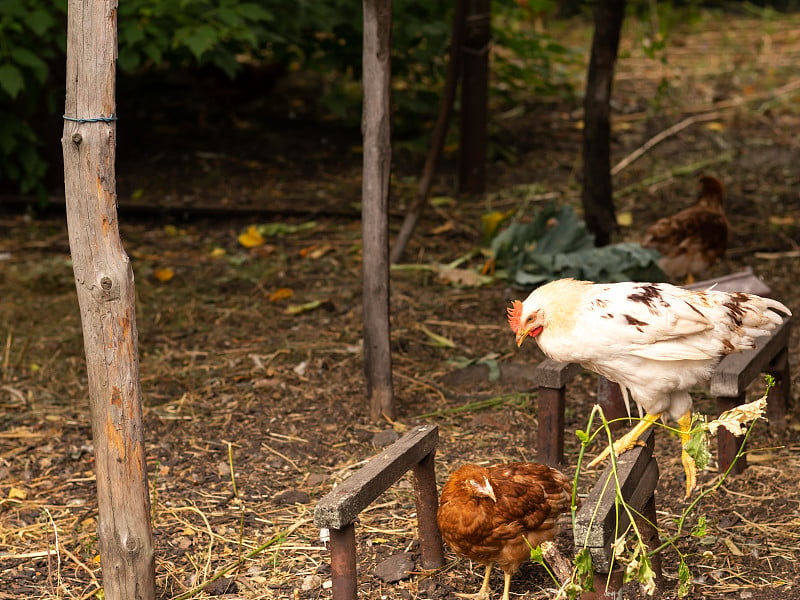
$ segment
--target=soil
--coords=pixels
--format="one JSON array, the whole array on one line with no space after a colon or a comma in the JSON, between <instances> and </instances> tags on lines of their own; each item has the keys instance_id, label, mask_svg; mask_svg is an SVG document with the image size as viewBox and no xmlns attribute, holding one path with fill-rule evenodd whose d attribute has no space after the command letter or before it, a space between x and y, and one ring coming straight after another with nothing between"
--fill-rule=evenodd
<instances>
[{"instance_id":1,"label":"soil","mask_svg":"<svg viewBox=\"0 0 800 600\"><path fill-rule=\"evenodd\" d=\"M394 270L391 290L395 421L374 423L368 417L362 350L358 132L298 118L274 121L281 88L266 103L186 129L169 120L149 131L131 131L120 120L118 181L122 238L135 270L141 378L159 598L174 598L234 567L194 597L328 599L331 556L312 520L315 503L396 437L418 424L438 424L437 480L467 461L536 460L536 393L527 374L542 357L532 344L517 350L503 315L509 300L525 294L499 281L480 287L461 287L438 279L431 269ZM797 314L800 288L800 104L793 69L800 48L800 19L729 19L675 28L664 56L646 57L631 22L615 85L613 164L685 117L717 111L717 117L686 125L615 175L617 212L630 217L620 229L619 240L638 240L648 224L691 203L699 174L710 173L725 181L732 230L731 248L709 277L750 268ZM90 421L81 329L64 219L56 213L35 218L11 210L0 216L0 333L3 345L0 434L0 598L88 598L97 594L101 579ZM705 521L705 534L683 535L664 552L665 598L677 597L679 551L691 570L690 598L795 598L800 581L797 546L800 535L800 423L790 409L786 433L775 437L766 422L757 422L749 441L748 468L702 499L689 514L687 531ZM528 104L492 123L493 146L503 148L504 161L492 160L486 199L459 198L427 209L406 253L406 263L437 266L467 255L481 244L480 215L490 210L509 210L547 194L579 207L580 101L561 99ZM356 526L360 598L380 599L445 598L477 590L483 569L448 552L446 568L430 574L420 566L412 483L406 475L362 513ZM686 509L677 437L659 431L656 452L661 473L656 496L662 539L676 533L676 521ZM592 374L583 374L567 389L566 473L574 473L579 447L574 431L585 427L597 389ZM419 163L400 159L393 180L393 232L414 192ZM511 596L547 597L554 586L539 565L528 564L512 579ZM418 571L403 582L385 583L373 574L378 562L408 551ZM296 226L249 250L237 238L249 225ZM433 194L456 198L450 155ZM703 390L697 390L695 410L712 415L716 406ZM720 479L713 464L699 475L700 491L710 488ZM573 556L571 528L565 523L557 546ZM789 356L796 385L798 338L792 334ZM598 472L583 470L580 491L586 493ZM232 207L229 213L198 213L196 207ZM492 581L493 596L499 595L503 580L497 570ZM480 362L502 366L499 380ZM478 270L483 259L475 257L462 266ZM747 395L754 400L764 386L758 381ZM624 597L641 595L632 583Z\"/></svg>"}]
</instances>

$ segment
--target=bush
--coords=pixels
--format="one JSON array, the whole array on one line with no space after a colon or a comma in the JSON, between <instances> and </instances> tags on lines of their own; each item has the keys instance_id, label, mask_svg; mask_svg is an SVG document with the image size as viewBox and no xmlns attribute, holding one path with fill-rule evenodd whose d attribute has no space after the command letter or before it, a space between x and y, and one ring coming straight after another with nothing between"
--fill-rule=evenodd
<instances>
[{"instance_id":1,"label":"bush","mask_svg":"<svg viewBox=\"0 0 800 600\"><path fill-rule=\"evenodd\" d=\"M304 69L322 74L327 84L322 104L328 112L356 123L360 118L360 92L362 27L361 3L350 0L259 0L127 0L118 5L118 67L122 73L137 74L153 71L179 72L200 67L218 69L232 78L245 63L279 65L289 69ZM67 0L0 0L0 26L6 37L0 51L0 184L7 188L12 184L24 193L44 192L43 176L46 169L42 144L44 125L60 117L63 106ZM435 114L443 81L452 15L452 2L441 0L395 0L394 8L392 71L394 80L395 133L418 135ZM502 15L502 27L495 32L497 41L508 48L495 63L504 81L511 82L497 87L507 95L513 90L536 91L549 83L550 56L563 51L547 39L505 27L509 20L521 18L517 4L511 0L494 3L495 14Z\"/></svg>"}]
</instances>

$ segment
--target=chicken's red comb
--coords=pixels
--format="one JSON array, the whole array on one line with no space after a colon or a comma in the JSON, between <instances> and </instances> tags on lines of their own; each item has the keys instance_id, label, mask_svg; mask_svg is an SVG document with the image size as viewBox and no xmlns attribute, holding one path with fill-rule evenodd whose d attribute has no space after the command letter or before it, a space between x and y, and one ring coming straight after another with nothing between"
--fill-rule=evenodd
<instances>
[{"instance_id":1,"label":"chicken's red comb","mask_svg":"<svg viewBox=\"0 0 800 600\"><path fill-rule=\"evenodd\" d=\"M511 307L507 307L507 311L509 324L514 333L518 332L521 325L522 306L522 302L518 300L514 300Z\"/></svg>"}]
</instances>

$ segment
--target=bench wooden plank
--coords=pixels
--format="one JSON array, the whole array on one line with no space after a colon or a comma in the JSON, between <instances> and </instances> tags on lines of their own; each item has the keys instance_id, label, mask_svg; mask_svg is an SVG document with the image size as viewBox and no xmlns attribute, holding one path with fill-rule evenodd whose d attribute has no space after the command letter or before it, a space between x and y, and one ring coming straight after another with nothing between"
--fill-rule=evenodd
<instances>
[{"instance_id":1,"label":"bench wooden plank","mask_svg":"<svg viewBox=\"0 0 800 600\"><path fill-rule=\"evenodd\" d=\"M578 363L563 363L546 358L537 365L534 374L534 383L540 387L555 388L561 388L567 385L583 369Z\"/></svg>"},{"instance_id":2,"label":"bench wooden plank","mask_svg":"<svg viewBox=\"0 0 800 600\"><path fill-rule=\"evenodd\" d=\"M770 335L757 338L755 348L724 357L713 372L710 384L711 395L719 397L738 397L755 377L766 370L769 364L787 345L790 332L790 321L787 317Z\"/></svg>"},{"instance_id":3,"label":"bench wooden plank","mask_svg":"<svg viewBox=\"0 0 800 600\"><path fill-rule=\"evenodd\" d=\"M583 503L576 517L574 532L574 541L577 548L587 547L591 553L594 565L598 571L607 572L611 565L611 545L617 533L623 531L629 522L624 510L618 510L615 500L615 486L611 464L609 464ZM622 454L617 460L617 471L623 496L628 504L637 511L642 512L652 497L658 481L659 472L657 464L652 455L654 446L654 434L651 429L642 436L643 446L638 446Z\"/></svg>"},{"instance_id":4,"label":"bench wooden plank","mask_svg":"<svg viewBox=\"0 0 800 600\"><path fill-rule=\"evenodd\" d=\"M761 296L769 296L771 289L753 273L752 269L748 267L747 269L713 279L700 281L690 284L681 286L694 291L711 289L719 291L732 292L741 292L755 294Z\"/></svg>"},{"instance_id":5,"label":"bench wooden plank","mask_svg":"<svg viewBox=\"0 0 800 600\"><path fill-rule=\"evenodd\" d=\"M366 508L373 500L391 486L411 468L420 462L436 448L438 441L438 427L434 425L424 425L413 429L394 444L387 448L320 500L315 509L315 524L321 528L341 529L353 522L360 512Z\"/></svg>"}]
</instances>

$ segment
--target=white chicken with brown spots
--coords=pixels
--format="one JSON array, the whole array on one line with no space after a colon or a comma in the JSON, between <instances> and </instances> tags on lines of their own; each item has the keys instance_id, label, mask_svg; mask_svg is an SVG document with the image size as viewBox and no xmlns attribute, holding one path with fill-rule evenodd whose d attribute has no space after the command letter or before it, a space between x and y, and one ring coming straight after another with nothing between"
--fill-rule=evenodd
<instances>
[{"instance_id":1,"label":"white chicken with brown spots","mask_svg":"<svg viewBox=\"0 0 800 600\"><path fill-rule=\"evenodd\" d=\"M527 337L533 337L545 355L556 361L577 363L619 384L647 414L630 432L615 442L614 451L618 455L634 446L642 434L659 419L668 417L677 421L684 446L690 440L692 400L688 390L691 386L708 381L715 366L723 356L754 347L756 337L767 335L782 321L781 312L791 316L790 310L778 301L750 294L715 291L691 291L664 283L633 283L598 284L570 279L561 279L537 288L523 302L516 300L508 310L508 319L519 347ZM696 466L684 448L682 454L687 498L696 483ZM608 448L590 464L595 465L606 458L610 452Z\"/></svg>"}]
</instances>

